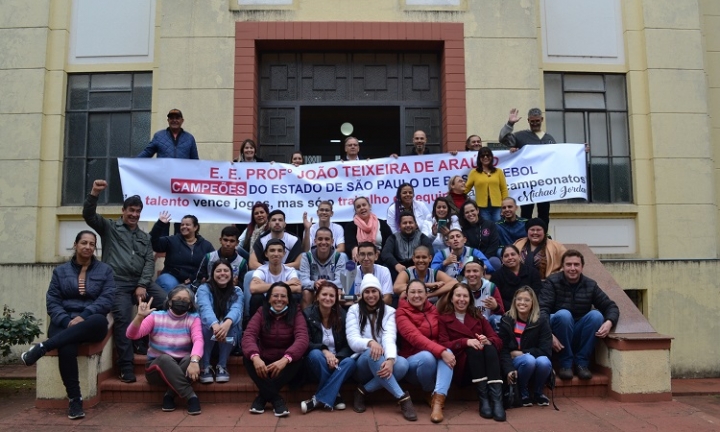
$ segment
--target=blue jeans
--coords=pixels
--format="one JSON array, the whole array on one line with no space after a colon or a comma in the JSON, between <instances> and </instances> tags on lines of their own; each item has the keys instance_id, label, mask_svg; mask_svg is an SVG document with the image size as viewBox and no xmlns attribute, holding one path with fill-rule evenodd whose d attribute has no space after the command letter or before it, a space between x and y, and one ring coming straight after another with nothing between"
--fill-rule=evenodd
<instances>
[{"instance_id":1,"label":"blue jeans","mask_svg":"<svg viewBox=\"0 0 720 432\"><path fill-rule=\"evenodd\" d=\"M172 274L168 273L162 273L157 277L156 282L166 293L168 293L177 286L181 284Z\"/></svg>"},{"instance_id":2,"label":"blue jeans","mask_svg":"<svg viewBox=\"0 0 720 432\"><path fill-rule=\"evenodd\" d=\"M346 358L341 361L335 370L332 370L328 367L326 359L322 351L318 349L313 349L308 354L306 359L309 370L319 382L318 389L314 395L317 401L332 407L342 385L354 372L356 368L356 361L352 358Z\"/></svg>"},{"instance_id":3,"label":"blue jeans","mask_svg":"<svg viewBox=\"0 0 720 432\"><path fill-rule=\"evenodd\" d=\"M235 343L239 344L239 339L241 335L241 332L239 324L233 324L228 332L227 337L234 337L234 343L219 343L218 348L218 360L217 365L227 368L227 361ZM202 329L204 345L201 367L203 369L210 366L210 361L213 348L217 341L211 340L213 333L211 328L203 326Z\"/></svg>"},{"instance_id":4,"label":"blue jeans","mask_svg":"<svg viewBox=\"0 0 720 432\"><path fill-rule=\"evenodd\" d=\"M452 380L453 370L441 359L437 359L428 351L422 351L407 358L407 362L409 366L407 374L405 377L410 383L421 386L425 392L435 391L433 392L447 396L448 390Z\"/></svg>"},{"instance_id":5,"label":"blue jeans","mask_svg":"<svg viewBox=\"0 0 720 432\"><path fill-rule=\"evenodd\" d=\"M376 375L385 359L385 355L381 355L379 359L375 361L370 357L370 349L366 349L356 360L356 370L354 376L355 381L361 384L368 393L384 388L389 392L398 400L404 393L398 383L405 375L408 370L408 363L406 359L399 356L396 358L392 376L388 378L381 378Z\"/></svg>"},{"instance_id":6,"label":"blue jeans","mask_svg":"<svg viewBox=\"0 0 720 432\"><path fill-rule=\"evenodd\" d=\"M500 221L501 217L501 207L486 207L484 208L480 208L480 215L482 219L487 221L496 222Z\"/></svg>"},{"instance_id":7,"label":"blue jeans","mask_svg":"<svg viewBox=\"0 0 720 432\"><path fill-rule=\"evenodd\" d=\"M520 392L522 396L529 396L528 389L529 382L532 379L535 385L534 394L542 394L544 386L552 370L552 364L549 358L545 356L535 357L528 352L513 359L513 366L517 371L517 379Z\"/></svg>"},{"instance_id":8,"label":"blue jeans","mask_svg":"<svg viewBox=\"0 0 720 432\"><path fill-rule=\"evenodd\" d=\"M589 366L590 358L593 353L596 340L595 334L604 321L603 315L598 310L592 310L578 320L576 322L569 310L562 309L550 315L550 323L553 333L565 348L559 352L560 368L571 368L574 362L576 366Z\"/></svg>"},{"instance_id":9,"label":"blue jeans","mask_svg":"<svg viewBox=\"0 0 720 432\"><path fill-rule=\"evenodd\" d=\"M243 285L242 284L244 299L244 307L243 316L249 319L251 318L250 313L250 302L252 294L250 292L250 284L253 278L254 270L248 270L244 278Z\"/></svg>"}]
</instances>

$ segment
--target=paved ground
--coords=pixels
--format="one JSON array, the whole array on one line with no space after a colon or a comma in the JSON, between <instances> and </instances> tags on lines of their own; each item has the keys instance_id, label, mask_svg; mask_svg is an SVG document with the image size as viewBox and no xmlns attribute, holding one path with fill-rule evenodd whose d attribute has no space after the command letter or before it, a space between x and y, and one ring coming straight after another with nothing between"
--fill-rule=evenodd
<instances>
[{"instance_id":1,"label":"paved ground","mask_svg":"<svg viewBox=\"0 0 720 432\"><path fill-rule=\"evenodd\" d=\"M478 430L485 427L492 428L493 432L514 431L579 431L586 432L603 431L664 431L683 432L720 431L720 396L681 396L671 402L624 404L610 399L590 398L556 398L560 412L548 407L521 408L508 411L508 422L498 423L479 418L476 403L451 402L445 411L447 419L437 426L429 421L429 407L418 403L419 421L412 423L403 420L396 406L386 403L370 406L365 414L356 414L350 410L330 412L319 411L302 415L297 405L290 406L291 416L277 420L269 411L261 415L249 414L249 404L203 404L203 414L189 417L180 406L176 412L165 413L160 410L160 404L151 405L132 403L102 403L96 408L86 410L87 418L76 421L67 420L64 410L39 410L34 408L32 392L4 395L0 401L0 431L108 431L115 430L148 432L157 431L191 431L200 429L204 431L270 431L287 432L294 431L341 430L345 428L352 432L381 431L404 432Z\"/></svg>"},{"instance_id":2,"label":"paved ground","mask_svg":"<svg viewBox=\"0 0 720 432\"><path fill-rule=\"evenodd\" d=\"M160 401L153 405L134 403L101 403L98 407L86 410L87 418L76 421L67 419L65 410L41 410L34 408L34 381L10 381L14 379L34 377L34 369L15 366L1 366L0 371L0 431L140 431L144 432L163 431L276 431L280 432L325 430L355 432L386 431L391 432L456 431L474 431L484 428L492 428L493 432L516 431L579 431L584 432L605 431L656 431L689 432L720 431L720 379L684 380L673 380L672 385L675 398L672 402L649 403L621 403L609 398L556 398L560 411L555 411L550 407L521 408L508 411L508 421L502 424L478 417L476 403L449 401L445 411L446 420L437 426L429 421L429 407L416 400L419 417L417 423L406 422L395 405L384 401L373 405L369 397L368 412L356 415L351 409L332 412L318 411L302 415L298 404L290 405L290 417L277 419L268 411L261 416L248 413L249 404L203 404L200 416L188 416L180 403L176 412L165 413L160 410Z\"/></svg>"}]
</instances>

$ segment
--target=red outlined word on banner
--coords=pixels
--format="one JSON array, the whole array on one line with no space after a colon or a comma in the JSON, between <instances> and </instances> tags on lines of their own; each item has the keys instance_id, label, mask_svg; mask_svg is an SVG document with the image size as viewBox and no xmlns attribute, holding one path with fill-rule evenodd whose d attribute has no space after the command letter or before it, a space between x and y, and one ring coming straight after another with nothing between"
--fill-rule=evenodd
<instances>
[{"instance_id":1,"label":"red outlined word on banner","mask_svg":"<svg viewBox=\"0 0 720 432\"><path fill-rule=\"evenodd\" d=\"M247 196L247 182L214 181L210 180L186 179L171 179L170 184L172 194L195 194L212 195L235 196Z\"/></svg>"}]
</instances>

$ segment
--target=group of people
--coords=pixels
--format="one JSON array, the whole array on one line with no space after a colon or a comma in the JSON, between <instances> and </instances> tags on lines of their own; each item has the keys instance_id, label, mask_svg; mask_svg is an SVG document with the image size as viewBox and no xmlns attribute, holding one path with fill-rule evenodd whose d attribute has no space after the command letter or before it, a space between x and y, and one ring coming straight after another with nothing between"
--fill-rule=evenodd
<instances>
[{"instance_id":1,"label":"group of people","mask_svg":"<svg viewBox=\"0 0 720 432\"><path fill-rule=\"evenodd\" d=\"M418 419L411 399L402 382L418 385L428 394L432 422L443 422L443 409L451 382L476 388L480 416L504 422L503 384L517 382L523 406L549 405L542 389L551 371L554 350L560 379L591 379L590 363L596 339L606 337L620 315L617 307L591 279L583 275L584 256L547 237L547 220L518 218L516 201L508 195L502 171L492 167L493 155L475 134L468 138L468 149L478 149L478 166L468 177L452 176L447 196L436 198L431 209L415 199L412 185L402 184L384 219L373 213L370 200L360 196L353 201L354 219L342 225L332 222L333 204L325 200L318 207L316 224L305 214L300 237L286 231L285 214L259 201L251 209L251 220L244 226L229 225L222 230L217 249L199 234L200 222L192 215L183 216L175 235L169 235L170 213L162 212L149 234L137 227L143 205L139 196L126 198L120 219L112 221L97 214L98 195L108 187L105 180L96 180L84 204L83 219L103 239L102 261L95 259L97 237L93 231L81 231L75 240L73 258L55 269L46 297L51 322L47 339L20 356L30 366L50 350L58 349L60 371L69 399L69 418L84 417L76 361L78 344L103 340L108 333L107 313L113 312L113 333L121 382L136 382L133 366L134 341L147 340L145 374L149 383L166 387L161 409L172 412L177 396L187 401L188 414L200 414L202 408L191 383L229 382L228 359L233 350L242 352L244 365L259 391L249 411L262 414L269 402L276 417L290 414L279 390L299 376L314 377L320 383L313 397L300 403L303 414L318 408L345 409L340 387L351 378L357 383L352 405L355 412L364 412L368 395L382 388L394 395L406 420ZM188 141L171 131L182 124L182 114L173 109L168 116L170 139L166 148ZM154 252L166 253L162 273L154 280ZM257 161L255 143L245 145L240 158ZM424 133L415 135L417 154L424 153ZM359 144L350 137L344 144L358 158ZM515 147L530 143L515 133ZM472 188L476 188L474 201L465 195Z\"/></svg>"}]
</instances>

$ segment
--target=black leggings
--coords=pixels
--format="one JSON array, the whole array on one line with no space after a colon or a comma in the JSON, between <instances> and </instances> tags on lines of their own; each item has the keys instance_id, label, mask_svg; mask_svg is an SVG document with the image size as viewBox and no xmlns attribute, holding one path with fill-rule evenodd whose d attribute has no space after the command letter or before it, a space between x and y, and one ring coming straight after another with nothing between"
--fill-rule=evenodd
<instances>
[{"instance_id":1,"label":"black leggings","mask_svg":"<svg viewBox=\"0 0 720 432\"><path fill-rule=\"evenodd\" d=\"M487 377L488 381L498 380L502 379L500 368L499 355L494 345L485 345L481 351L468 346L465 350L467 357L465 374L469 376L470 380L475 380Z\"/></svg>"},{"instance_id":2,"label":"black leggings","mask_svg":"<svg viewBox=\"0 0 720 432\"><path fill-rule=\"evenodd\" d=\"M58 349L58 362L60 374L69 399L73 399L81 396L77 358L79 344L101 342L107 334L108 321L105 315L95 314L72 327L62 328L50 322L48 333L49 339L43 342L43 347L48 351Z\"/></svg>"},{"instance_id":3,"label":"black leggings","mask_svg":"<svg viewBox=\"0 0 720 432\"><path fill-rule=\"evenodd\" d=\"M521 217L530 220L532 216L535 205L537 205L538 213L537 217L543 220L547 224L549 224L550 202L542 202L542 203L522 205L521 208Z\"/></svg>"},{"instance_id":4,"label":"black leggings","mask_svg":"<svg viewBox=\"0 0 720 432\"><path fill-rule=\"evenodd\" d=\"M280 392L281 388L290 382L298 372L302 363L299 361L294 361L290 363L274 378L269 377L264 379L259 377L256 372L253 362L247 357L243 357L244 364L250 377L258 388L260 396L267 402L272 402L280 397Z\"/></svg>"}]
</instances>

